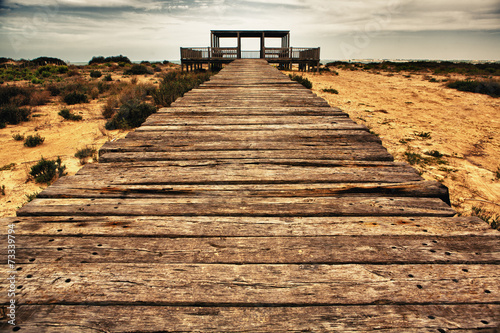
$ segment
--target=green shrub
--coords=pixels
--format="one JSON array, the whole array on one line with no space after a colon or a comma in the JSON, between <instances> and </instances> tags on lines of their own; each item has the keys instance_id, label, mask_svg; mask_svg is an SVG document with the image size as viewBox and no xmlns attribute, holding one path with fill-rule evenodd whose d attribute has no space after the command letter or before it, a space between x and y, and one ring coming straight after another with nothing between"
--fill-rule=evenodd
<instances>
[{"instance_id":1,"label":"green shrub","mask_svg":"<svg viewBox=\"0 0 500 333\"><path fill-rule=\"evenodd\" d=\"M31 110L27 108L21 108L17 106L13 105L7 105L0 108L0 123L7 123L13 125L19 124L20 122L27 121L31 112Z\"/></svg>"},{"instance_id":2,"label":"green shrub","mask_svg":"<svg viewBox=\"0 0 500 333\"><path fill-rule=\"evenodd\" d=\"M120 129L126 129L140 126L150 115L156 112L156 107L151 105L134 99L129 101L121 106L118 112L111 120L106 123L105 128L109 130Z\"/></svg>"},{"instance_id":3,"label":"green shrub","mask_svg":"<svg viewBox=\"0 0 500 333\"><path fill-rule=\"evenodd\" d=\"M42 144L44 142L45 138L39 136L41 135L37 134L33 136L30 135L26 137L24 142L24 146L29 147L35 147Z\"/></svg>"},{"instance_id":4,"label":"green shrub","mask_svg":"<svg viewBox=\"0 0 500 333\"><path fill-rule=\"evenodd\" d=\"M88 103L88 99L87 95L77 92L72 92L64 96L64 102L69 105L72 105L82 103Z\"/></svg>"},{"instance_id":5,"label":"green shrub","mask_svg":"<svg viewBox=\"0 0 500 333\"><path fill-rule=\"evenodd\" d=\"M78 150L77 151L74 156L81 159L82 158L94 157L96 153L96 149L92 147L86 147Z\"/></svg>"},{"instance_id":6,"label":"green shrub","mask_svg":"<svg viewBox=\"0 0 500 333\"><path fill-rule=\"evenodd\" d=\"M6 127L6 123L5 122L1 122L0 120L0 129L2 129Z\"/></svg>"},{"instance_id":7,"label":"green shrub","mask_svg":"<svg viewBox=\"0 0 500 333\"><path fill-rule=\"evenodd\" d=\"M106 74L108 75L104 76L103 81L108 81L106 82L112 81L112 77L111 74Z\"/></svg>"},{"instance_id":8,"label":"green shrub","mask_svg":"<svg viewBox=\"0 0 500 333\"><path fill-rule=\"evenodd\" d=\"M24 139L24 135L19 134L21 133L17 133L13 135L13 139L16 141L23 141Z\"/></svg>"},{"instance_id":9,"label":"green shrub","mask_svg":"<svg viewBox=\"0 0 500 333\"><path fill-rule=\"evenodd\" d=\"M449 83L446 85L450 88L453 88L461 91L477 93L484 94L494 97L500 97L500 83L492 80L490 81L461 80L457 80Z\"/></svg>"},{"instance_id":10,"label":"green shrub","mask_svg":"<svg viewBox=\"0 0 500 333\"><path fill-rule=\"evenodd\" d=\"M30 194L27 194L25 195L27 199L27 203L31 202L32 201L37 198L37 197L40 192L34 192Z\"/></svg>"},{"instance_id":11,"label":"green shrub","mask_svg":"<svg viewBox=\"0 0 500 333\"><path fill-rule=\"evenodd\" d=\"M82 116L78 115L72 114L69 109L65 108L58 113L58 115L59 115L63 117L63 118L67 120L78 121L82 120Z\"/></svg>"},{"instance_id":12,"label":"green shrub","mask_svg":"<svg viewBox=\"0 0 500 333\"><path fill-rule=\"evenodd\" d=\"M323 92L325 92L333 94L339 94L339 92L335 89L330 88L328 89L322 89Z\"/></svg>"},{"instance_id":13,"label":"green shrub","mask_svg":"<svg viewBox=\"0 0 500 333\"><path fill-rule=\"evenodd\" d=\"M443 157L443 153L442 155L439 151L433 150L432 151L428 151L424 152L424 154L430 156L434 157L439 158Z\"/></svg>"},{"instance_id":14,"label":"green shrub","mask_svg":"<svg viewBox=\"0 0 500 333\"><path fill-rule=\"evenodd\" d=\"M80 160L80 164L84 165L85 164L87 163L89 158L95 159L96 155L97 152L95 148L86 146L88 147L86 147L78 150L77 151L74 156Z\"/></svg>"},{"instance_id":15,"label":"green shrub","mask_svg":"<svg viewBox=\"0 0 500 333\"><path fill-rule=\"evenodd\" d=\"M102 73L101 72L96 70L92 70L90 73L90 77L93 78L98 78L102 76Z\"/></svg>"},{"instance_id":16,"label":"green shrub","mask_svg":"<svg viewBox=\"0 0 500 333\"><path fill-rule=\"evenodd\" d=\"M430 139L431 137L431 133L429 132L419 132L415 131L414 134L415 136L426 139Z\"/></svg>"},{"instance_id":17,"label":"green shrub","mask_svg":"<svg viewBox=\"0 0 500 333\"><path fill-rule=\"evenodd\" d=\"M63 65L64 66L58 66L57 69L57 73L62 74L66 74L69 70L67 66Z\"/></svg>"},{"instance_id":18,"label":"green shrub","mask_svg":"<svg viewBox=\"0 0 500 333\"><path fill-rule=\"evenodd\" d=\"M153 72L148 69L145 65L134 64L132 67L124 71L124 74L127 75L138 75L149 74L153 74Z\"/></svg>"},{"instance_id":19,"label":"green shrub","mask_svg":"<svg viewBox=\"0 0 500 333\"><path fill-rule=\"evenodd\" d=\"M0 188L0 194L4 196L6 195L5 190L5 185L2 185Z\"/></svg>"},{"instance_id":20,"label":"green shrub","mask_svg":"<svg viewBox=\"0 0 500 333\"><path fill-rule=\"evenodd\" d=\"M45 183L49 184L56 176L59 177L63 176L66 168L62 163L61 159L58 156L57 160L46 160L42 157L40 161L31 168L30 175L34 178L37 183Z\"/></svg>"},{"instance_id":21,"label":"green shrub","mask_svg":"<svg viewBox=\"0 0 500 333\"><path fill-rule=\"evenodd\" d=\"M11 170L12 170L12 167L13 169L16 165L15 163L11 163L6 165L5 165L1 167L0 166L0 171Z\"/></svg>"},{"instance_id":22,"label":"green shrub","mask_svg":"<svg viewBox=\"0 0 500 333\"><path fill-rule=\"evenodd\" d=\"M406 151L408 152L405 152L405 156L409 164L412 165L419 164L424 160L420 154Z\"/></svg>"},{"instance_id":23,"label":"green shrub","mask_svg":"<svg viewBox=\"0 0 500 333\"><path fill-rule=\"evenodd\" d=\"M292 80L297 82L301 84L305 87L309 89L312 89L313 85L311 81L310 81L306 78L302 77L304 76L294 75L290 74L289 76Z\"/></svg>"},{"instance_id":24,"label":"green shrub","mask_svg":"<svg viewBox=\"0 0 500 333\"><path fill-rule=\"evenodd\" d=\"M487 223L494 229L499 229L500 227L500 216L495 215L494 213L490 212L483 207L479 207L473 206L472 209L472 216L476 216L478 217Z\"/></svg>"}]
</instances>

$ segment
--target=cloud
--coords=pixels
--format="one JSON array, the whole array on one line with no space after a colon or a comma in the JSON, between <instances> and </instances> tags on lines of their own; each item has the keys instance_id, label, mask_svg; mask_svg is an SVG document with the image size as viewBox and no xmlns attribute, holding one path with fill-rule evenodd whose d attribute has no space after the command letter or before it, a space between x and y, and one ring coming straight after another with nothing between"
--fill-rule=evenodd
<instances>
[{"instance_id":1,"label":"cloud","mask_svg":"<svg viewBox=\"0 0 500 333\"><path fill-rule=\"evenodd\" d=\"M0 30L0 48L13 56L46 52L65 52L85 59L92 54L108 52L133 52L137 57L146 58L149 54L157 52L161 58L173 59L178 58L178 46L209 46L209 29L274 29L291 30L292 46L325 46L340 40L350 40L361 33L367 34L380 45L397 35L419 33L423 37L426 31L435 35L439 31L447 31L451 33L493 31L500 31L500 6L497 0L477 0L472 3L467 0L235 0L45 0L0 0L0 11L3 15ZM420 43L425 46L423 38Z\"/></svg>"}]
</instances>

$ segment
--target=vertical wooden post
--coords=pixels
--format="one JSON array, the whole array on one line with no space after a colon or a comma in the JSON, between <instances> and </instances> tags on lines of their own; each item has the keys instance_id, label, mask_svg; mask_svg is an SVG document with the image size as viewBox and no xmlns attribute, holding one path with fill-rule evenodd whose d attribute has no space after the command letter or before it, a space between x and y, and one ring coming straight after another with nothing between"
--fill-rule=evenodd
<instances>
[{"instance_id":1,"label":"vertical wooden post","mask_svg":"<svg viewBox=\"0 0 500 333\"><path fill-rule=\"evenodd\" d=\"M240 59L241 59L241 39L240 32L237 32L237 58Z\"/></svg>"},{"instance_id":2,"label":"vertical wooden post","mask_svg":"<svg viewBox=\"0 0 500 333\"><path fill-rule=\"evenodd\" d=\"M260 57L261 59L265 59L265 32L262 32L260 43Z\"/></svg>"}]
</instances>

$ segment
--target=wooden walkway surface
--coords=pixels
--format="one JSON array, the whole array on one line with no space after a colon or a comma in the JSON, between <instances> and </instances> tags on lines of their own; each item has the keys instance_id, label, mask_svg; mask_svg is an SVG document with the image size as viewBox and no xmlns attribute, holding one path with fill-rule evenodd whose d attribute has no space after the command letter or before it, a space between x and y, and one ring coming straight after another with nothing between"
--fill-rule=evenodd
<instances>
[{"instance_id":1,"label":"wooden walkway surface","mask_svg":"<svg viewBox=\"0 0 500 333\"><path fill-rule=\"evenodd\" d=\"M353 332L495 332L500 325L500 234L478 218L461 218L444 202L448 201L447 189L438 183L425 181L407 164L394 162L379 140L364 127L261 60L237 60L212 79L154 115L123 140L106 144L100 151L100 164L87 165L74 176L64 177L41 193L40 197L18 211L18 218L1 219L2 235L7 235L7 224L15 224L16 246L16 327L6 324L7 282L1 279L2 331L39 332L300 332L348 331ZM4 259L7 254L7 238L3 237L1 251ZM2 274L7 276L9 268L2 264Z\"/></svg>"}]
</instances>

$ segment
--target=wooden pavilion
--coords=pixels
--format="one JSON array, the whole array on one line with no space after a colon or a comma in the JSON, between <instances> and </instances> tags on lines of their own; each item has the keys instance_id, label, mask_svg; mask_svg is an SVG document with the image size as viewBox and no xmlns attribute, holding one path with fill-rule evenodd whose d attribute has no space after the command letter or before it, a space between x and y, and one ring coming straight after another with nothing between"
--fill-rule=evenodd
<instances>
[{"instance_id":1,"label":"wooden pavilion","mask_svg":"<svg viewBox=\"0 0 500 333\"><path fill-rule=\"evenodd\" d=\"M182 70L192 70L201 69L203 64L207 64L210 69L221 68L223 64L229 63L236 59L264 59L271 63L277 63L281 69L291 69L292 64L298 64L300 70L310 70L314 69L319 71L320 61L320 48L290 47L290 31L285 30L211 30L211 47L181 48L181 58ZM260 38L260 49L250 51L242 49L242 38ZM281 47L266 47L265 42L266 38L281 38ZM221 47L221 38L229 38L236 39L237 43L237 47Z\"/></svg>"}]
</instances>

